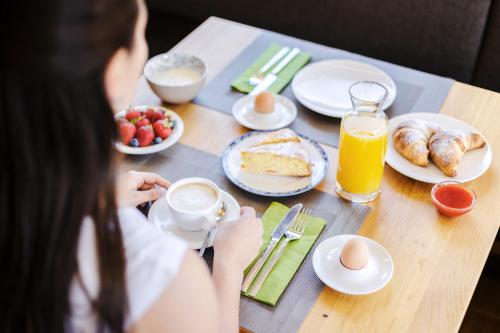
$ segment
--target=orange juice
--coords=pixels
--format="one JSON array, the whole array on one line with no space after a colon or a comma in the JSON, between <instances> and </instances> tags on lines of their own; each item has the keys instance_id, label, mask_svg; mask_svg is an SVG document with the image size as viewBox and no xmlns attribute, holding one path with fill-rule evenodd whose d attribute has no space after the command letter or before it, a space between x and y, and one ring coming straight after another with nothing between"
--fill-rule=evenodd
<instances>
[{"instance_id":1,"label":"orange juice","mask_svg":"<svg viewBox=\"0 0 500 333\"><path fill-rule=\"evenodd\" d=\"M341 195L353 201L360 201L360 202L373 200L378 194L381 186L387 142L387 119L383 113L379 113L380 116L376 117L353 115L348 115L342 119L340 134L339 155L337 173L337 191Z\"/></svg>"}]
</instances>

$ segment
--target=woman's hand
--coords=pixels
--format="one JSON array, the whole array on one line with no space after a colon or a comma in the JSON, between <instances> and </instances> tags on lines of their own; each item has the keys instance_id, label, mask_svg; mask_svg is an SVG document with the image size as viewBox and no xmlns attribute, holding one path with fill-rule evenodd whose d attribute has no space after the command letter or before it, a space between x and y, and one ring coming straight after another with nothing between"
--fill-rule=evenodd
<instances>
[{"instance_id":1,"label":"woman's hand","mask_svg":"<svg viewBox=\"0 0 500 333\"><path fill-rule=\"evenodd\" d=\"M254 209L249 207L241 207L241 217L237 221L229 223L225 223L221 225L214 243L215 259L220 258L220 262L229 265L242 273L245 268L252 262L257 255L262 243L263 228L260 219L256 218L256 214Z\"/></svg>"},{"instance_id":2,"label":"woman's hand","mask_svg":"<svg viewBox=\"0 0 500 333\"><path fill-rule=\"evenodd\" d=\"M132 171L128 171L118 177L117 184L117 202L118 206L137 206L143 203L156 200L166 193L166 189L170 186L170 182L160 176L153 173Z\"/></svg>"}]
</instances>

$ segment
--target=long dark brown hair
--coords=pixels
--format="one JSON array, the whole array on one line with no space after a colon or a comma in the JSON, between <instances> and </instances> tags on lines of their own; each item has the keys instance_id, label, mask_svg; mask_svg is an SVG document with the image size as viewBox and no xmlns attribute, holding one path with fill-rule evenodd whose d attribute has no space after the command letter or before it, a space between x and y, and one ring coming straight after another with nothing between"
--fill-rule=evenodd
<instances>
[{"instance_id":1,"label":"long dark brown hair","mask_svg":"<svg viewBox=\"0 0 500 333\"><path fill-rule=\"evenodd\" d=\"M98 317L99 331L122 332L127 309L124 250L116 212L115 193L115 160L112 144L117 135L112 110L106 96L103 80L105 67L115 51L122 47L131 48L138 11L137 0L47 0L41 1L5 0L0 4L0 136L1 157L0 210L0 292L2 299L0 307L0 332L58 332L71 331L69 294L72 281L78 274L77 249L81 225L85 217L91 217L95 224L100 289L97 299L90 300Z\"/></svg>"}]
</instances>

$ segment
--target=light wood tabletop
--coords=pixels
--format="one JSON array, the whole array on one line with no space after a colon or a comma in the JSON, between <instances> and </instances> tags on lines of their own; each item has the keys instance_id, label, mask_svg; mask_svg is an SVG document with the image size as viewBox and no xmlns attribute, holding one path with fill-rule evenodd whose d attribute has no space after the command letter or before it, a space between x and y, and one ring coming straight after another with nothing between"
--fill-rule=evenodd
<instances>
[{"instance_id":1,"label":"light wood tabletop","mask_svg":"<svg viewBox=\"0 0 500 333\"><path fill-rule=\"evenodd\" d=\"M478 203L472 212L459 218L447 219L437 213L430 199L431 185L412 180L398 173L389 166L385 166L382 196L370 205L372 208L358 233L380 243L391 253L395 266L393 278L385 288L373 294L364 296L348 296L325 287L301 328L302 332L457 332L464 316L500 225L500 219L496 210L500 208L500 94L461 83L454 82L440 113L462 119L482 132L492 146L494 162L485 174L469 184L478 195ZM177 45L174 49L199 56L207 63L209 68L208 81L212 79L261 33L260 29L213 17L207 20ZM225 147L236 137L249 131L242 127L229 115L194 104L190 103L172 107L185 121L185 132L179 142L220 156ZM336 148L323 145L331 160L328 177L316 188L322 191L335 194ZM162 103L149 89L143 78L139 84L135 103L157 105ZM126 167L147 168L147 164L141 166L129 162Z\"/></svg>"}]
</instances>

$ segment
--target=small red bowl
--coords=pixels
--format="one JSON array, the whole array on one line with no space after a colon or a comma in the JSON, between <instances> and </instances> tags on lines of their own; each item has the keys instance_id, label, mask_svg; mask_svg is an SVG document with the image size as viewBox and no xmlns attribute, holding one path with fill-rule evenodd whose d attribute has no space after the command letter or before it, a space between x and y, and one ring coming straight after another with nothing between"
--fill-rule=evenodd
<instances>
[{"instance_id":1,"label":"small red bowl","mask_svg":"<svg viewBox=\"0 0 500 333\"><path fill-rule=\"evenodd\" d=\"M431 191L432 202L433 202L439 212L443 215L450 217L456 217L464 214L470 211L474 206L477 198L474 191L463 186L460 183L451 181L445 181L434 185Z\"/></svg>"}]
</instances>

